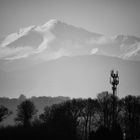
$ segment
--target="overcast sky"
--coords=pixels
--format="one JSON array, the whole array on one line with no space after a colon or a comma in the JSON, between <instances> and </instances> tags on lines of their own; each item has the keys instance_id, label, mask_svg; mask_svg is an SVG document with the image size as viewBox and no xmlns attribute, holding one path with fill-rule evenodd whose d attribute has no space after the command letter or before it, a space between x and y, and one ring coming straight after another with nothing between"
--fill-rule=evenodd
<instances>
[{"instance_id":1,"label":"overcast sky","mask_svg":"<svg viewBox=\"0 0 140 140\"><path fill-rule=\"evenodd\" d=\"M39 25L43 24L51 19L58 19L73 25L82 27L90 31L104 34L108 36L113 35L120 34L124 34L135 35L140 37L140 27L139 29L140 21L140 0L0 0L0 37L8 34L14 32L18 31L19 28L26 27L30 25Z\"/></svg>"}]
</instances>

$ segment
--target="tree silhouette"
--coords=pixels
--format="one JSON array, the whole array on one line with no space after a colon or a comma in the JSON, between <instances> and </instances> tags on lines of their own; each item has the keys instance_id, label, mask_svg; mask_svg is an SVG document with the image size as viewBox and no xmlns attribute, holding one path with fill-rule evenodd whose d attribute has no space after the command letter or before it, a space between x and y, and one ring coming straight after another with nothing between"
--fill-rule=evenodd
<instances>
[{"instance_id":1,"label":"tree silhouette","mask_svg":"<svg viewBox=\"0 0 140 140\"><path fill-rule=\"evenodd\" d=\"M36 138L37 136L42 138L54 140L53 139L69 140L73 139L74 140L80 139L87 140L87 139L91 140L95 139L96 140L100 139L117 140L122 140L123 137L133 139L140 138L140 97L137 97L129 95L122 99L116 98L116 122L113 128L112 125L112 111L113 113L112 104L113 99L112 95L107 92L99 93L96 99L73 99L59 104L55 104L51 106L44 107L44 111L39 117L35 116L36 110L34 105L32 101L28 100L23 101L18 105L17 110L17 116L14 120L19 124L23 124L20 126L14 126L10 128L5 128L3 132L1 127L0 132L0 137L7 135L13 135L17 138L25 136L25 139L30 136L30 138L34 137ZM0 109L0 116L3 116L1 120L3 120L7 115L7 110L2 107ZM27 127L22 127L22 125L25 126Z\"/></svg>"},{"instance_id":2,"label":"tree silhouette","mask_svg":"<svg viewBox=\"0 0 140 140\"><path fill-rule=\"evenodd\" d=\"M13 112L11 112L7 109L9 108L7 108L1 105L0 108L0 122L1 122L8 116Z\"/></svg>"},{"instance_id":3,"label":"tree silhouette","mask_svg":"<svg viewBox=\"0 0 140 140\"><path fill-rule=\"evenodd\" d=\"M45 107L44 112L44 113L40 115L40 119L44 122L45 125L49 127L49 131L51 131L50 133L54 135L58 135L59 134L62 140L62 137L66 139L76 139L77 133L77 127L79 124L79 117L81 116L81 112L83 108L82 100L78 99L72 99L74 100L64 102L64 103L54 105L50 107Z\"/></svg>"},{"instance_id":4,"label":"tree silhouette","mask_svg":"<svg viewBox=\"0 0 140 140\"><path fill-rule=\"evenodd\" d=\"M33 117L37 112L37 111L33 102L29 100L26 100L24 101L20 104L17 106L17 117L15 119L16 123L21 124L26 127L30 126L31 125L31 121Z\"/></svg>"},{"instance_id":5,"label":"tree silhouette","mask_svg":"<svg viewBox=\"0 0 140 140\"><path fill-rule=\"evenodd\" d=\"M94 100L90 98L89 99L83 100L84 106L83 110L82 111L82 116L84 119L84 123L83 121L84 127L84 139L86 140L88 137L89 132L90 134L91 128L93 126L91 126L93 119L95 119L96 112L97 108L97 102L96 101L98 100Z\"/></svg>"},{"instance_id":6,"label":"tree silhouette","mask_svg":"<svg viewBox=\"0 0 140 140\"><path fill-rule=\"evenodd\" d=\"M104 129L110 131L110 134L106 131L108 134L107 134L110 139L112 135L113 136L112 139L116 139L117 138L118 140L122 139L122 129L120 127L120 121L121 123L120 119L123 119L119 117L121 117L121 112L122 114L121 109L122 105L118 98L116 97L118 96L113 97L111 93L110 95L108 92L102 92L97 95L99 106L99 111L100 121L99 130L103 130L98 132L100 132L99 136L100 135L105 135L105 133L101 134L102 131L104 131ZM115 111L114 113L113 107L113 103L114 99L116 104ZM111 116L115 115L114 118ZM115 121L114 123L114 119L115 117Z\"/></svg>"},{"instance_id":7,"label":"tree silhouette","mask_svg":"<svg viewBox=\"0 0 140 140\"><path fill-rule=\"evenodd\" d=\"M127 134L127 137L132 138L136 138L140 131L139 126L140 128L140 100L134 96L130 95L126 96L123 100L124 112L124 124L125 130Z\"/></svg>"},{"instance_id":8,"label":"tree silhouette","mask_svg":"<svg viewBox=\"0 0 140 140\"><path fill-rule=\"evenodd\" d=\"M55 110L55 106L57 105L54 105L50 107L46 106L44 109L44 112L43 113L39 115L39 119L43 122L41 123L47 124L52 118L53 114L53 110Z\"/></svg>"},{"instance_id":9,"label":"tree silhouette","mask_svg":"<svg viewBox=\"0 0 140 140\"><path fill-rule=\"evenodd\" d=\"M99 93L97 96L99 107L98 109L100 118L100 125L101 125L109 129L111 128L112 122L112 115L113 111L112 106L112 95L107 92L101 92L103 93Z\"/></svg>"}]
</instances>

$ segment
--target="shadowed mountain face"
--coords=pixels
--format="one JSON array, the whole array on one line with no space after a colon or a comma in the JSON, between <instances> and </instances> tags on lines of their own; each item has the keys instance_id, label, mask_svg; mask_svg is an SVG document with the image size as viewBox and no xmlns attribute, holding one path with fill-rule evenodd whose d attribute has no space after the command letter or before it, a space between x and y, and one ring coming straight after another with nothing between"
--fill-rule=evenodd
<instances>
[{"instance_id":1,"label":"shadowed mountain face","mask_svg":"<svg viewBox=\"0 0 140 140\"><path fill-rule=\"evenodd\" d=\"M106 90L112 90L109 83L110 69L116 69L119 71L120 79L120 85L118 91L119 96L123 96L127 94L139 94L140 89L139 85L140 79L139 75L140 67L140 56L139 52L140 46L140 38L134 37L135 36L120 35L112 37L106 37L103 35L95 33L92 33L81 28L76 27L67 24L56 20L52 20L41 26L32 26L19 30L19 32L9 35L1 41L0 48L0 95L3 96L15 97L22 93L28 96L43 96L47 95L55 96L59 95L63 96L78 97L95 97L97 93Z\"/></svg>"}]
</instances>

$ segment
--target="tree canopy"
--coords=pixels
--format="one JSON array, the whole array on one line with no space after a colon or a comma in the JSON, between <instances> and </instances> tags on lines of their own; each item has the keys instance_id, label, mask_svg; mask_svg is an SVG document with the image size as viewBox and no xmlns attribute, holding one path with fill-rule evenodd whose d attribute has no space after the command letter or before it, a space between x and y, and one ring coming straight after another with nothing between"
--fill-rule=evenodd
<instances>
[{"instance_id":1,"label":"tree canopy","mask_svg":"<svg viewBox=\"0 0 140 140\"><path fill-rule=\"evenodd\" d=\"M15 119L16 123L20 124L24 126L28 126L31 125L31 121L33 118L33 117L37 112L36 108L34 104L31 100L26 100L22 102L20 102L22 103L17 106L17 117Z\"/></svg>"}]
</instances>

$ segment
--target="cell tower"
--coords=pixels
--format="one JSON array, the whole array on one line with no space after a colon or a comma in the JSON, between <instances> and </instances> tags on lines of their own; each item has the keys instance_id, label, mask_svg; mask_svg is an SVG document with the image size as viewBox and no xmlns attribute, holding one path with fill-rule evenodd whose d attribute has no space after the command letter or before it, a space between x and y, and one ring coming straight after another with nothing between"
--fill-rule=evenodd
<instances>
[{"instance_id":1,"label":"cell tower","mask_svg":"<svg viewBox=\"0 0 140 140\"><path fill-rule=\"evenodd\" d=\"M113 95L113 109L112 120L112 124L113 128L116 122L116 102L117 90L117 86L119 83L119 78L118 71L114 72L114 70L112 70L110 76L110 84L112 85Z\"/></svg>"}]
</instances>

